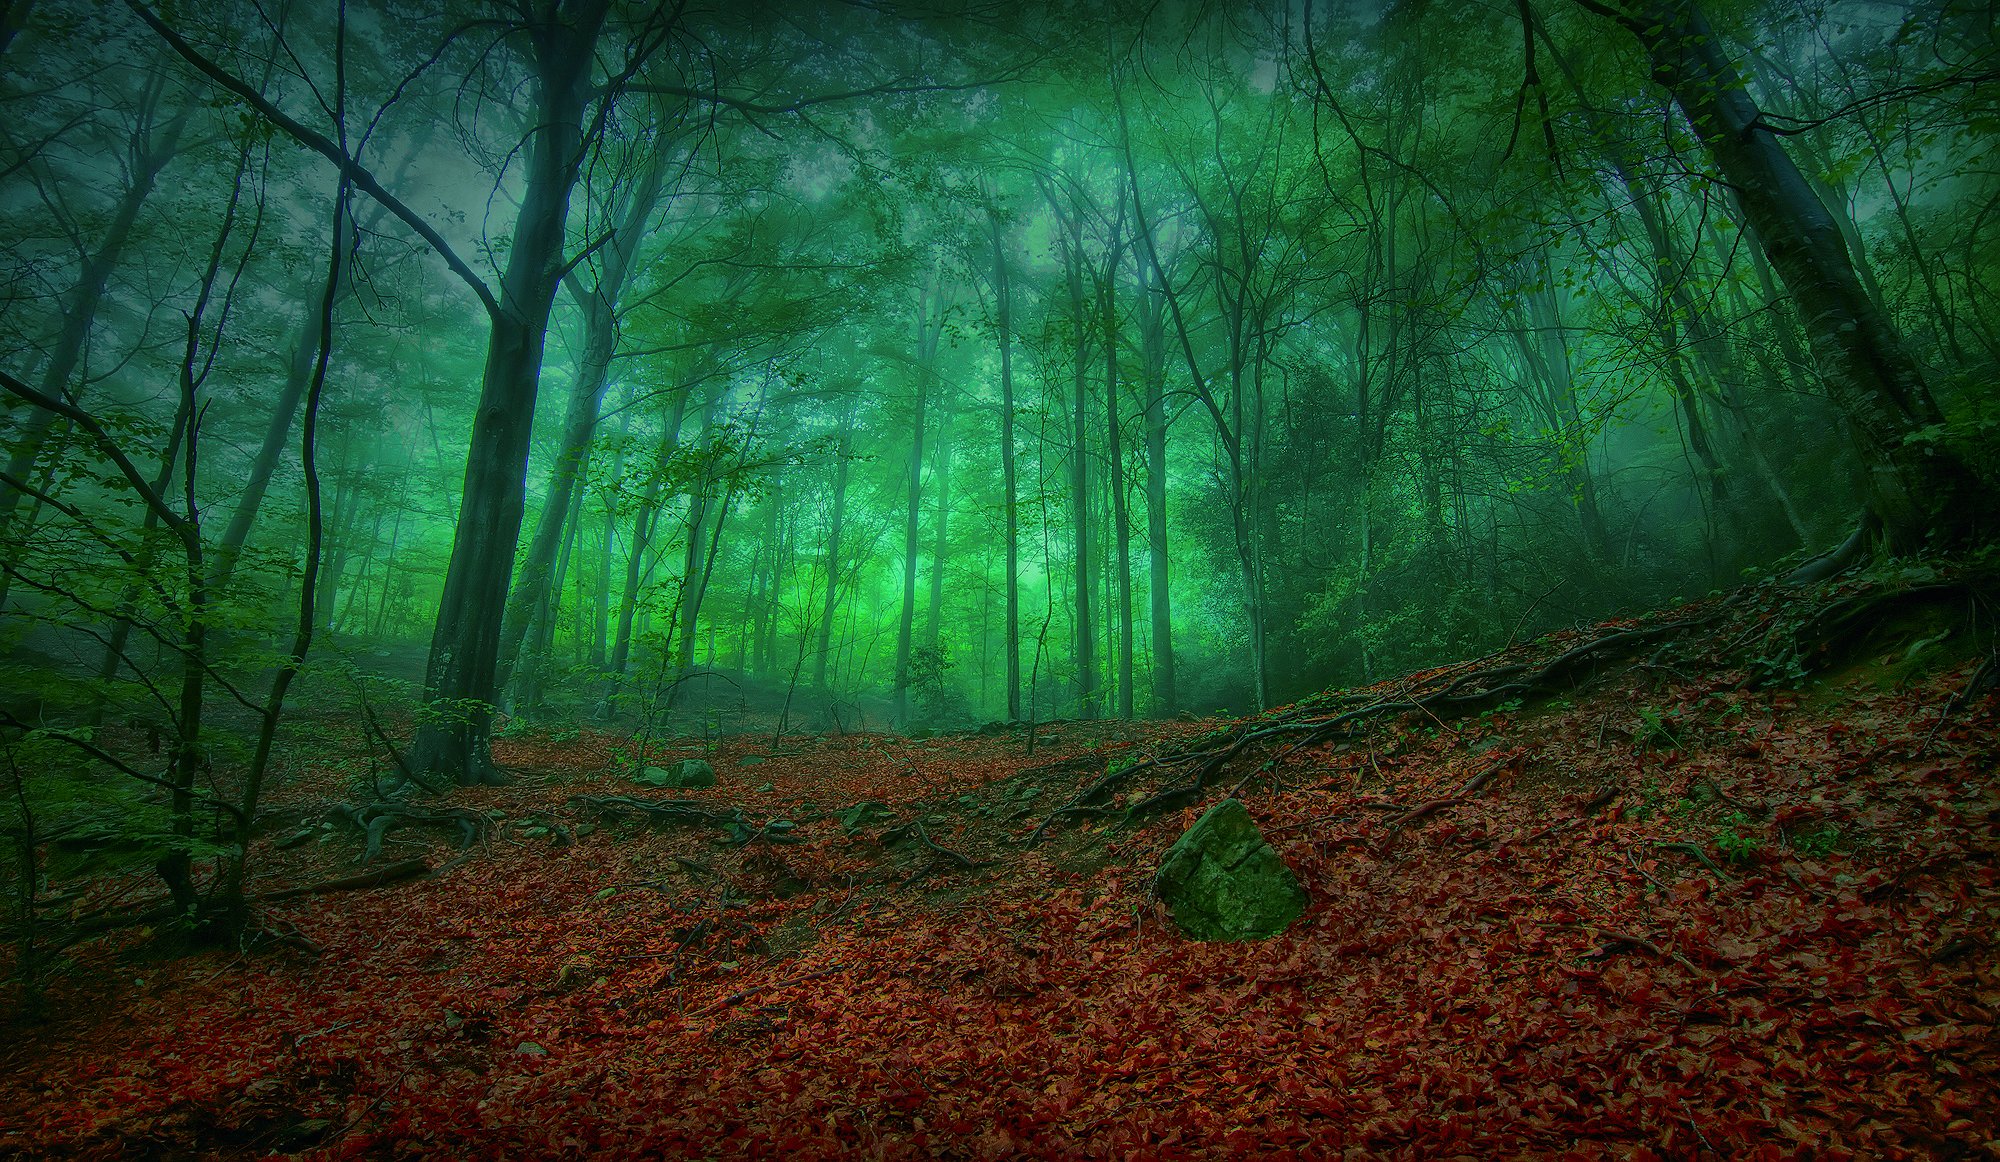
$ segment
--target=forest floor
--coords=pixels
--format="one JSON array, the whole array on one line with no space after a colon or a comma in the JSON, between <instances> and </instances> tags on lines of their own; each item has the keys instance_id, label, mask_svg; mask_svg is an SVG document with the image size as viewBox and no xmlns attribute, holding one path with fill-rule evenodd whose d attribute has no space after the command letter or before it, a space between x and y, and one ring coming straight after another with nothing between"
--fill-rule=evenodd
<instances>
[{"instance_id":1,"label":"forest floor","mask_svg":"<svg viewBox=\"0 0 2000 1162\"><path fill-rule=\"evenodd\" d=\"M514 786L464 791L376 827L382 851L363 867L364 830L321 822L354 788L307 773L283 791L259 863L267 941L257 948L162 957L139 932L79 947L41 1025L17 1027L0 1055L0 1153L57 1156L1149 1157L1856 1157L1996 1156L2000 1127L1996 715L1985 583L1925 569L1794 594L1770 585L1638 620L1547 636L1496 656L1232 722L1047 725L1031 758L1022 732L936 737L734 738L653 756L709 758L721 785L688 793L647 790L616 774L613 737L540 734L500 741ZM1160 856L1202 809L1234 790L1306 886L1312 903L1291 931L1262 943L1201 945L1181 937L1149 890ZM301 892L373 867L427 874L355 890Z\"/></svg>"}]
</instances>

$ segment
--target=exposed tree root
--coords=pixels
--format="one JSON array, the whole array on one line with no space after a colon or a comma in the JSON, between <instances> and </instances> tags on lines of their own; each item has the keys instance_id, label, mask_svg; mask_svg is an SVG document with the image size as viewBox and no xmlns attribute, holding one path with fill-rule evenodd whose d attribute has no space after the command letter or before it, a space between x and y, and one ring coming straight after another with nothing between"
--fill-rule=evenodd
<instances>
[{"instance_id":1,"label":"exposed tree root","mask_svg":"<svg viewBox=\"0 0 2000 1162\"><path fill-rule=\"evenodd\" d=\"M488 836L494 820L486 814L465 808L417 806L393 801L383 801L360 806L338 805L329 812L329 817L346 822L362 830L366 836L366 845L361 863L367 864L378 857L389 833L404 826L424 826L454 829L458 832L460 848L467 848Z\"/></svg>"},{"instance_id":2,"label":"exposed tree root","mask_svg":"<svg viewBox=\"0 0 2000 1162\"><path fill-rule=\"evenodd\" d=\"M1401 685L1321 694L1204 737L1185 747L1103 772L1050 812L1022 842L1033 847L1060 821L1121 814L1129 821L1201 800L1218 773L1251 753L1264 756L1237 780L1236 787L1275 767L1297 749L1331 741L1355 740L1383 722L1418 717L1442 727L1515 701L1575 695L1638 669L1662 669L1669 660L1693 669L1747 669L1746 685L1797 679L1835 660L1849 643L1859 641L1894 607L1966 597L1972 611L1990 611L1996 582L1988 571L1948 566L1919 573L1801 589L1795 584L1759 583L1652 624L1619 626L1549 654L1547 643L1531 642L1467 665L1434 671ZM2000 677L2000 662L1990 657L1975 673L1964 697L1946 708L1946 718ZM1123 808L1111 804L1115 794L1142 776L1157 777L1161 788ZM1724 801L1761 815L1761 806L1724 794ZM1442 801L1418 808L1433 812L1450 804Z\"/></svg>"},{"instance_id":3,"label":"exposed tree root","mask_svg":"<svg viewBox=\"0 0 2000 1162\"><path fill-rule=\"evenodd\" d=\"M1100 804L1119 784L1148 769L1176 769L1182 773L1177 783L1127 808L1126 818L1139 818L1198 798L1216 773L1251 748L1282 738L1294 749L1335 738L1352 738L1377 721L1417 713L1443 724L1477 714L1511 700L1571 693L1651 642L1679 637L1720 620L1724 611L1719 608L1655 625L1619 629L1571 647L1541 663L1510 662L1429 677L1430 689L1404 687L1397 697L1367 700L1351 695L1314 699L1240 725L1217 745L1153 758L1105 773L1051 813L1024 842L1031 846L1039 842L1055 822L1066 818L1113 813Z\"/></svg>"}]
</instances>

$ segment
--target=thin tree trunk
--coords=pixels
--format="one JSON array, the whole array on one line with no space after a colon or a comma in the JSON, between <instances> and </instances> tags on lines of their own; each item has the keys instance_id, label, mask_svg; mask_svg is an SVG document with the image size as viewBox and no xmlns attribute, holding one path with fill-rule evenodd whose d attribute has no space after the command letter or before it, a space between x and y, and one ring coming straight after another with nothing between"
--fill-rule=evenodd
<instances>
[{"instance_id":1,"label":"thin tree trunk","mask_svg":"<svg viewBox=\"0 0 2000 1162\"><path fill-rule=\"evenodd\" d=\"M1149 266L1139 262L1139 282L1146 300L1141 303L1141 358L1145 389L1145 445L1147 522L1152 663L1152 714L1162 719L1178 711L1171 613L1170 569L1167 538L1167 422L1165 406L1165 376L1166 342L1161 290L1151 282Z\"/></svg>"},{"instance_id":2,"label":"thin tree trunk","mask_svg":"<svg viewBox=\"0 0 2000 1162\"><path fill-rule=\"evenodd\" d=\"M904 543L903 587L894 676L894 716L897 727L908 725L909 664L911 659L916 597L916 579L920 542L923 460L927 402L931 392L937 348L945 320L944 293L938 273L933 271L919 296L917 315L916 389L912 427Z\"/></svg>"},{"instance_id":3,"label":"thin tree trunk","mask_svg":"<svg viewBox=\"0 0 2000 1162\"><path fill-rule=\"evenodd\" d=\"M1105 345L1107 473L1112 513L1116 594L1114 611L1117 621L1118 717L1130 721L1135 715L1133 668L1134 645L1131 560L1131 536L1122 453L1123 436L1119 413L1120 387L1118 362L1116 284L1123 243L1117 231L1123 226L1123 207L1121 201L1121 215L1110 244L1101 291L1102 323Z\"/></svg>"},{"instance_id":4,"label":"thin tree trunk","mask_svg":"<svg viewBox=\"0 0 2000 1162\"><path fill-rule=\"evenodd\" d=\"M950 392L940 392L939 408L940 412L933 473L936 486L936 516L926 623L925 643L936 649L940 643L946 568L949 555L950 475L952 455L952 431L954 412Z\"/></svg>"},{"instance_id":5,"label":"thin tree trunk","mask_svg":"<svg viewBox=\"0 0 2000 1162\"><path fill-rule=\"evenodd\" d=\"M164 78L157 75L148 83L143 99L146 109L130 138L132 161L130 183L121 195L95 250L86 258L63 305L62 320L39 379L40 390L50 398L65 399L102 306L111 276L118 266L137 219L164 168L175 158L193 107L185 106L162 125L150 115L162 99ZM5 471L12 480L29 481L59 419L55 413L40 409L29 412L15 436ZM23 494L0 481L0 536L12 537ZM12 575L0 573L0 607L7 601Z\"/></svg>"},{"instance_id":6,"label":"thin tree trunk","mask_svg":"<svg viewBox=\"0 0 2000 1162\"><path fill-rule=\"evenodd\" d=\"M1015 408L1011 350L1012 328L1011 281L998 211L990 201L986 207L991 241L1001 375L1000 457L1002 469L1005 535L1004 622L1007 715L1009 722L1022 720L1020 645L1018 501L1014 438Z\"/></svg>"},{"instance_id":7,"label":"thin tree trunk","mask_svg":"<svg viewBox=\"0 0 2000 1162\"><path fill-rule=\"evenodd\" d=\"M1065 210L1053 186L1045 184L1045 194L1058 217L1066 286L1075 347L1072 363L1070 410L1069 486L1073 545L1073 587L1079 716L1089 720L1100 713L1095 654L1094 601L1091 572L1088 455L1089 401L1087 372L1091 355L1086 342L1090 321L1083 283L1082 218L1074 209Z\"/></svg>"},{"instance_id":8,"label":"thin tree trunk","mask_svg":"<svg viewBox=\"0 0 2000 1162\"><path fill-rule=\"evenodd\" d=\"M819 623L814 668L814 688L823 694L829 693L829 670L832 632L840 581L841 547L846 507L855 405L850 401L840 420L840 442L836 455L826 571L826 586Z\"/></svg>"}]
</instances>

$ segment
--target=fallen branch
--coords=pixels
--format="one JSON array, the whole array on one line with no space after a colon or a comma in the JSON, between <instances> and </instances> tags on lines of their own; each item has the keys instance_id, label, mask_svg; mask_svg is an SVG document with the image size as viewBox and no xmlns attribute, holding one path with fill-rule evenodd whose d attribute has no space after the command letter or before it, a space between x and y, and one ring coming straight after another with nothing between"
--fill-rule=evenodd
<instances>
[{"instance_id":1,"label":"fallen branch","mask_svg":"<svg viewBox=\"0 0 2000 1162\"><path fill-rule=\"evenodd\" d=\"M1539 666L1519 661L1455 674L1440 687L1427 693L1404 693L1395 700L1380 699L1326 716L1327 699L1300 704L1285 712L1244 723L1226 745L1187 754L1163 756L1104 774L1043 820L1023 843L1033 847L1060 818L1103 813L1092 804L1117 782L1147 768L1188 764L1191 773L1173 788L1142 801L1127 812L1128 819L1206 789L1210 777L1251 746L1278 737L1303 735L1291 751L1338 733L1349 734L1370 720L1408 713L1425 714L1442 725L1498 706L1508 700L1564 692L1579 684L1582 670L1631 652L1643 643L1688 632L1720 619L1724 610L1717 608L1696 616L1654 625L1617 630L1573 646ZM1433 812L1445 804L1425 805ZM1481 773L1489 780L1497 769Z\"/></svg>"},{"instance_id":2,"label":"fallen branch","mask_svg":"<svg viewBox=\"0 0 2000 1162\"><path fill-rule=\"evenodd\" d=\"M1409 810L1395 820L1379 846L1382 851L1387 853L1404 829L1446 808L1471 801L1482 796L1497 774L1516 765L1524 752L1515 750L1480 771L1467 781L1454 795L1425 802Z\"/></svg>"},{"instance_id":3,"label":"fallen branch","mask_svg":"<svg viewBox=\"0 0 2000 1162\"><path fill-rule=\"evenodd\" d=\"M276 891L258 897L259 902L268 902L304 896L375 887L429 875L431 870L427 861L421 858L402 861L372 870L320 882L315 884Z\"/></svg>"}]
</instances>

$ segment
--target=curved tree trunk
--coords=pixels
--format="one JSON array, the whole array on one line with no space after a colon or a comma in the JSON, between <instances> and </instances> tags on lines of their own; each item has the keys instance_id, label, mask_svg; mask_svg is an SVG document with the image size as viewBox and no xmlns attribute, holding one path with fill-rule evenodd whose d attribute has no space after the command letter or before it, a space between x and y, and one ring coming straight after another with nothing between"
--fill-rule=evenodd
<instances>
[{"instance_id":1,"label":"curved tree trunk","mask_svg":"<svg viewBox=\"0 0 2000 1162\"><path fill-rule=\"evenodd\" d=\"M1776 134L1770 131L1698 4L1691 0L1642 0L1613 9L1597 0L1579 0L1588 8L1613 17L1645 46L1656 81L1667 89L1732 189L1773 268L1796 303L1827 393L1846 417L1864 458L1869 523L1878 526L1892 551L1909 551L1930 542L1952 542L1967 537L1992 503L1979 497L1965 464L1943 449L1911 441L1914 433L1943 419L1922 373L1884 312L1871 299L1832 213L1817 198Z\"/></svg>"}]
</instances>

